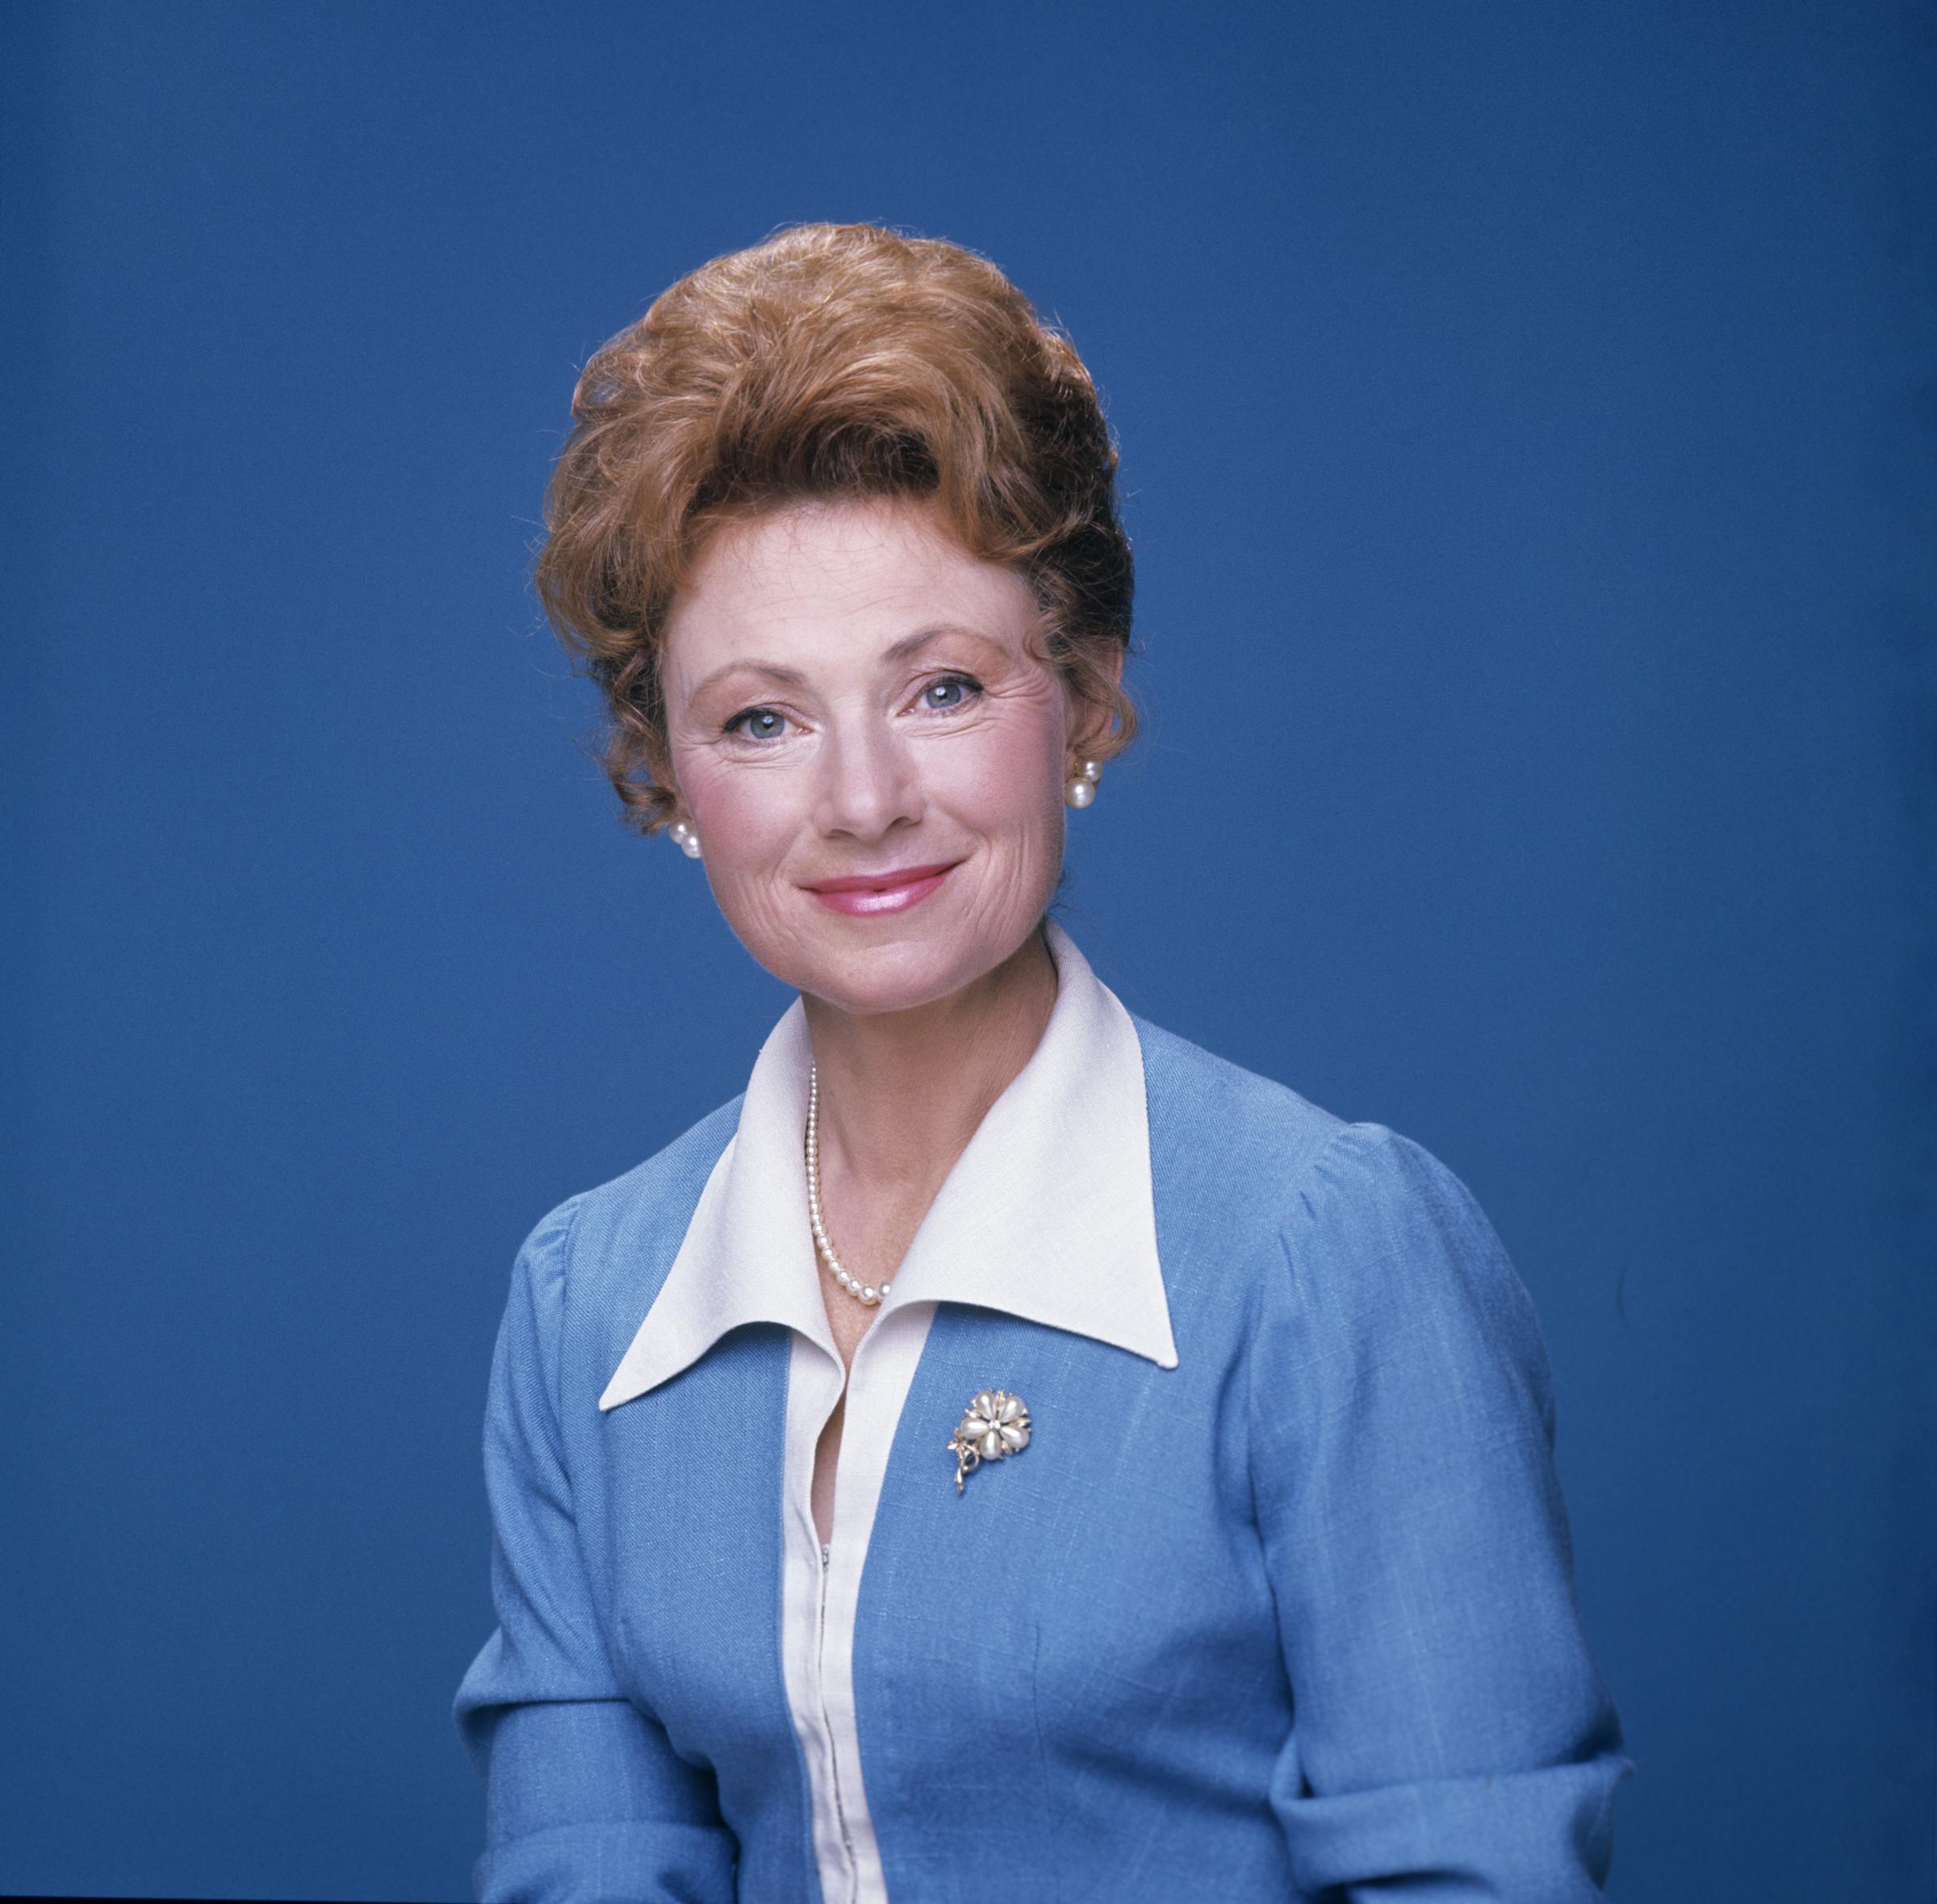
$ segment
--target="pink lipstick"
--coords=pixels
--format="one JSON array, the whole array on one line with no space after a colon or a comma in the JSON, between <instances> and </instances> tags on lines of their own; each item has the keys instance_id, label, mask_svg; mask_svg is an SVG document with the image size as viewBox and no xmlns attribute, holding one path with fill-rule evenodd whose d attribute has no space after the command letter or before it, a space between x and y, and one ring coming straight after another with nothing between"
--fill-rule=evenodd
<instances>
[{"instance_id":1,"label":"pink lipstick","mask_svg":"<svg viewBox=\"0 0 1937 1904\"><path fill-rule=\"evenodd\" d=\"M893 869L876 874L840 877L813 883L805 889L831 910L859 917L903 912L933 893L959 861Z\"/></svg>"}]
</instances>

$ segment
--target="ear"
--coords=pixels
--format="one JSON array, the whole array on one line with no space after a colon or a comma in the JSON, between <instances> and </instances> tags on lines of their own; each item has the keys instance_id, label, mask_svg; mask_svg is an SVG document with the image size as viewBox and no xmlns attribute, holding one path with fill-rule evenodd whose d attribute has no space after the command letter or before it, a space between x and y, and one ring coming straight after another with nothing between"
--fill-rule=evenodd
<instances>
[{"instance_id":1,"label":"ear","mask_svg":"<svg viewBox=\"0 0 1937 1904\"><path fill-rule=\"evenodd\" d=\"M1067 735L1069 751L1078 757L1094 758L1111 737L1115 713L1110 705L1081 693L1065 682L1068 703ZM1115 645L1100 663L1111 679L1120 684L1125 659L1125 650Z\"/></svg>"},{"instance_id":2,"label":"ear","mask_svg":"<svg viewBox=\"0 0 1937 1904\"><path fill-rule=\"evenodd\" d=\"M641 749L645 766L653 784L671 797L674 803L671 811L674 817L688 811L673 767L671 748L667 734L663 731L642 739Z\"/></svg>"}]
</instances>

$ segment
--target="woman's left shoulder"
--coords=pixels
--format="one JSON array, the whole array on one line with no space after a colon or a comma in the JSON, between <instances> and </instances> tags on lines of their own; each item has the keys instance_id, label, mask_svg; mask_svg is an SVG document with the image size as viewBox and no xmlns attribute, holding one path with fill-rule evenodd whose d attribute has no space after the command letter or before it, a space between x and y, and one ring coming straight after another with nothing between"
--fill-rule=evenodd
<instances>
[{"instance_id":1,"label":"woman's left shoulder","mask_svg":"<svg viewBox=\"0 0 1937 1904\"><path fill-rule=\"evenodd\" d=\"M1315 1213L1315 1199L1322 1196L1334 1209L1366 1216L1421 1201L1471 1206L1471 1195L1448 1167L1425 1148L1378 1122L1346 1120L1312 1101L1289 1086L1249 1069L1140 1018L1134 1020L1142 1048L1153 1155L1187 1153L1220 1161L1220 1175L1242 1174L1260 1198L1276 1203L1285 1216Z\"/></svg>"},{"instance_id":2,"label":"woman's left shoulder","mask_svg":"<svg viewBox=\"0 0 1937 1904\"><path fill-rule=\"evenodd\" d=\"M1254 1173L1278 1180L1303 1168L1345 1124L1342 1120L1286 1085L1260 1075L1133 1014L1132 1020L1140 1045L1153 1156L1180 1151L1220 1156Z\"/></svg>"},{"instance_id":3,"label":"woman's left shoulder","mask_svg":"<svg viewBox=\"0 0 1937 1904\"><path fill-rule=\"evenodd\" d=\"M1138 1019L1150 1116L1153 1165L1159 1196L1265 1248L1270 1294L1328 1328L1362 1337L1398 1318L1437 1328L1443 1340L1475 1331L1488 1338L1537 1330L1531 1302L1500 1241L1471 1190L1446 1164L1423 1145L1378 1122L1345 1120L1291 1089Z\"/></svg>"}]
</instances>

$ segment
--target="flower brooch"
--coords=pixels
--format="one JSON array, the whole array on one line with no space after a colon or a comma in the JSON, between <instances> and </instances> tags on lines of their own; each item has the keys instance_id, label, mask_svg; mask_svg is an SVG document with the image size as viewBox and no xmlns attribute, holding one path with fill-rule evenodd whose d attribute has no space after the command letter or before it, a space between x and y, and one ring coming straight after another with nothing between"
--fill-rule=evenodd
<instances>
[{"instance_id":1,"label":"flower brooch","mask_svg":"<svg viewBox=\"0 0 1937 1904\"><path fill-rule=\"evenodd\" d=\"M947 1445L956 1458L956 1479L958 1494L962 1493L966 1477L984 1462L997 1462L1027 1446L1031 1425L1027 1406L1019 1397L998 1389L980 1391L972 1400Z\"/></svg>"}]
</instances>

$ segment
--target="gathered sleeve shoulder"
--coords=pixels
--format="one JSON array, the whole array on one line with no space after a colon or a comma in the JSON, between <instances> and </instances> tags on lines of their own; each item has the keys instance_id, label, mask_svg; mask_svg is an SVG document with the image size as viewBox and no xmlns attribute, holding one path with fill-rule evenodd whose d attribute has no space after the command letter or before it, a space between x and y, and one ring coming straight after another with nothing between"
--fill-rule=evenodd
<instances>
[{"instance_id":1,"label":"gathered sleeve shoulder","mask_svg":"<svg viewBox=\"0 0 1937 1904\"><path fill-rule=\"evenodd\" d=\"M712 1775L678 1757L658 1722L626 1698L616 1679L593 1599L575 1515L572 1483L560 1429L558 1354L566 1262L580 1199L572 1199L541 1222L519 1253L494 1355L486 1414L484 1461L493 1525L492 1591L498 1627L469 1669L456 1698L456 1718L468 1755L487 1789L487 1843L475 1876L482 1900L554 1900L556 1904L660 1897L724 1904L735 1895L736 1841L721 1818Z\"/></svg>"},{"instance_id":2,"label":"gathered sleeve shoulder","mask_svg":"<svg viewBox=\"0 0 1937 1904\"><path fill-rule=\"evenodd\" d=\"M1295 1176L1279 1230L1282 1262L1266 1287L1250 1369L1252 1481L1295 1706L1295 1725L1271 1786L1302 1888L1360 1899L1391 1894L1464 1904L1483 1899L1561 1904L1597 1898L1609 1864L1611 1792L1627 1768L1616 1714L1586 1647L1575 1613L1567 1525L1552 1461L1554 1416L1550 1370L1532 1304L1485 1216L1459 1179L1428 1152L1378 1124L1343 1125Z\"/></svg>"}]
</instances>

